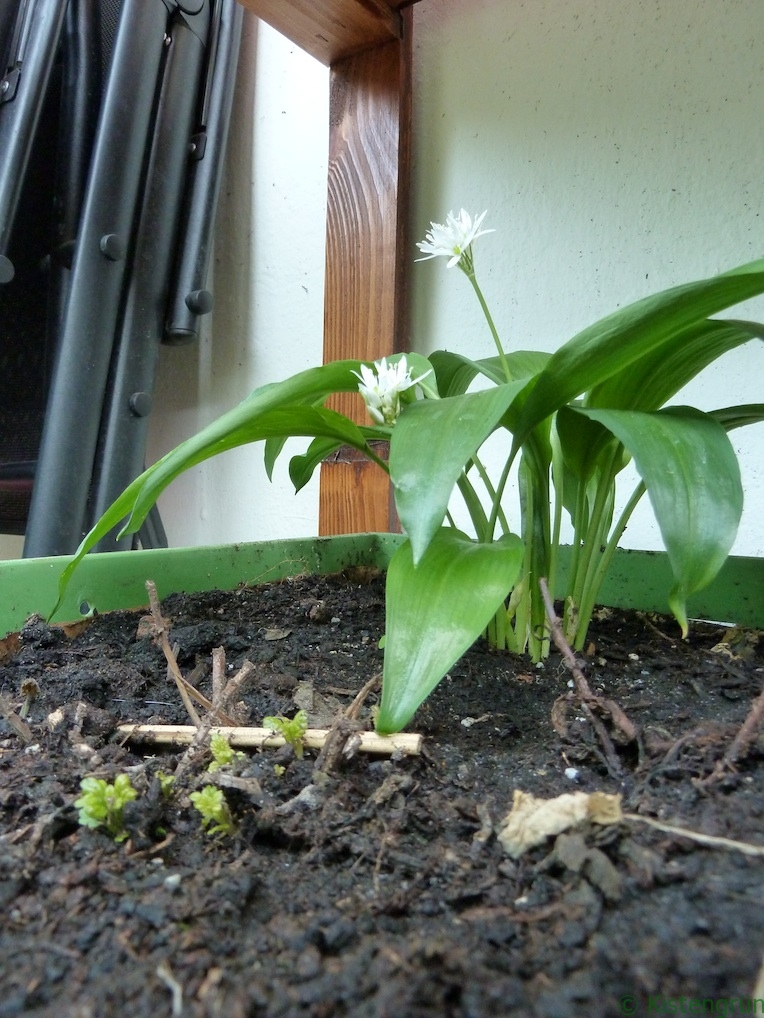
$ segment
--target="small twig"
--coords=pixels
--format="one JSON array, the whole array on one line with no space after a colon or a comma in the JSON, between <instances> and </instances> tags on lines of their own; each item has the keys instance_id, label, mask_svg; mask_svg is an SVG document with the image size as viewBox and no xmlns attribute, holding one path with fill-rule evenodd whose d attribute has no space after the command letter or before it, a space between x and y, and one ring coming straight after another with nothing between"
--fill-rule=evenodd
<instances>
[{"instance_id":1,"label":"small twig","mask_svg":"<svg viewBox=\"0 0 764 1018\"><path fill-rule=\"evenodd\" d=\"M147 580L145 584L148 592L151 614L155 629L155 635L159 637L161 646L168 665L168 671L174 680L185 707L193 723L198 727L201 723L198 713L191 702L192 699L208 710L213 711L221 723L233 726L237 722L218 709L183 676L177 663L177 648L171 648L169 642L167 624L161 613L156 587L153 581Z\"/></svg>"},{"instance_id":2,"label":"small twig","mask_svg":"<svg viewBox=\"0 0 764 1018\"><path fill-rule=\"evenodd\" d=\"M147 580L145 584L149 598L150 609L157 635L168 665L168 670L175 682L184 705L193 723L198 727L201 722L198 714L191 703L184 678L181 673L174 653L169 643L165 621L161 614L156 586L153 581Z\"/></svg>"},{"instance_id":3,"label":"small twig","mask_svg":"<svg viewBox=\"0 0 764 1018\"><path fill-rule=\"evenodd\" d=\"M723 759L725 766L732 767L740 757L746 755L748 750L764 720L764 689L761 694L755 699L747 716Z\"/></svg>"},{"instance_id":4,"label":"small twig","mask_svg":"<svg viewBox=\"0 0 764 1018\"><path fill-rule=\"evenodd\" d=\"M170 991L172 996L172 1000L171 1011L173 1018L181 1018L183 1011L183 995L182 988L174 976L167 961L164 960L160 962L155 971L157 976Z\"/></svg>"},{"instance_id":5,"label":"small twig","mask_svg":"<svg viewBox=\"0 0 764 1018\"><path fill-rule=\"evenodd\" d=\"M742 842L724 837L708 835L685 828L663 823L639 814L624 813L623 818L630 821L644 823L663 832L687 838L708 847L739 851L744 854L751 856L764 856L764 845L758 845Z\"/></svg>"},{"instance_id":6,"label":"small twig","mask_svg":"<svg viewBox=\"0 0 764 1018\"><path fill-rule=\"evenodd\" d=\"M197 728L196 734L188 748L179 761L174 773L177 780L192 765L199 749L207 739L216 720L226 716L222 710L240 690L245 681L254 669L254 664L245 660L238 673L225 685L225 652L223 647L213 649L213 675L218 671L218 690L215 695L209 711L205 718Z\"/></svg>"},{"instance_id":7,"label":"small twig","mask_svg":"<svg viewBox=\"0 0 764 1018\"><path fill-rule=\"evenodd\" d=\"M738 760L747 754L748 750L764 720L764 689L754 701L747 716L728 749L721 760L717 762L713 772L698 784L706 785L720 779L726 772L733 771Z\"/></svg>"},{"instance_id":8,"label":"small twig","mask_svg":"<svg viewBox=\"0 0 764 1018\"><path fill-rule=\"evenodd\" d=\"M193 726L123 724L116 730L128 740L155 745L186 746L191 743L197 731ZM401 733L383 736L371 731L361 731L359 735L359 751L389 756L397 752L407 755L420 755L423 738L422 734ZM235 727L213 726L209 732L218 731L224 734L233 748L246 749L278 748L286 744L284 738L269 729L250 727ZM308 729L302 739L304 747L322 750L330 730L325 729Z\"/></svg>"},{"instance_id":9,"label":"small twig","mask_svg":"<svg viewBox=\"0 0 764 1018\"><path fill-rule=\"evenodd\" d=\"M374 675L362 688L348 707L333 723L313 767L313 776L320 773L328 774L333 770L343 751L348 740L352 736L360 735L359 727L356 723L359 712L369 694L379 685L380 675Z\"/></svg>"},{"instance_id":10,"label":"small twig","mask_svg":"<svg viewBox=\"0 0 764 1018\"><path fill-rule=\"evenodd\" d=\"M225 686L225 674L226 664L225 649L222 647L212 649L212 702L217 707L222 706L221 699Z\"/></svg>"},{"instance_id":11,"label":"small twig","mask_svg":"<svg viewBox=\"0 0 764 1018\"><path fill-rule=\"evenodd\" d=\"M0 713L8 722L20 738L27 744L31 742L33 737L31 729L27 723L13 710L7 697L0 695Z\"/></svg>"},{"instance_id":12,"label":"small twig","mask_svg":"<svg viewBox=\"0 0 764 1018\"><path fill-rule=\"evenodd\" d=\"M616 726L631 742L637 740L637 733L634 726L617 703L609 699L594 694L570 645L564 637L559 620L556 615L546 578L539 578L539 584L552 637L573 677L575 688L582 706L598 736L604 752L608 768L614 776L621 776L622 768L611 739L601 720L596 716L591 708L593 704L608 715Z\"/></svg>"}]
</instances>

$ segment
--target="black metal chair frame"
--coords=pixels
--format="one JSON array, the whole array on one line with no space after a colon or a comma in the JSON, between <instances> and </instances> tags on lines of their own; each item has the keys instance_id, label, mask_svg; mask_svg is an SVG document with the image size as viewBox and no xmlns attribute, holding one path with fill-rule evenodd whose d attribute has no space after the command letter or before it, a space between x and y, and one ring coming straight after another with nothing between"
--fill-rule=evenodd
<instances>
[{"instance_id":1,"label":"black metal chair frame","mask_svg":"<svg viewBox=\"0 0 764 1018\"><path fill-rule=\"evenodd\" d=\"M48 271L48 344L51 350L46 408L38 453L15 463L0 464L0 486L32 486L24 543L25 557L69 554L108 505L143 468L159 344L192 342L198 336L199 319L213 307L206 279L231 106L243 11L233 0L123 0L103 89L95 33L97 0L22 0L14 18L2 19L10 0L0 0L0 55L8 54L0 87L0 289L14 286L13 246L23 242L24 225L17 217L19 200L54 62L63 47L62 110L55 190L56 211ZM166 545L161 521L155 513L139 535L142 546ZM101 542L97 550L117 550L130 542L115 542L116 531ZM0 344L3 339L0 295Z\"/></svg>"}]
</instances>

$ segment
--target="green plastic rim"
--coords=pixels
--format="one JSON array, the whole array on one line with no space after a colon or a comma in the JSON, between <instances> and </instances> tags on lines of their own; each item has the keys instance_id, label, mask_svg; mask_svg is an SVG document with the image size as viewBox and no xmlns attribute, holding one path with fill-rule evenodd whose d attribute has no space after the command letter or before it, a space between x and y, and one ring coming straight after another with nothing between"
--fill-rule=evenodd
<instances>
[{"instance_id":1,"label":"green plastic rim","mask_svg":"<svg viewBox=\"0 0 764 1018\"><path fill-rule=\"evenodd\" d=\"M72 622L96 612L141 608L147 606L146 579L155 581L160 598L175 592L193 593L209 590L231 590L241 586L269 582L300 574L331 574L352 566L369 566L384 569L404 537L395 534L373 533L205 547L166 549L88 555L81 563L52 622ZM689 601L690 616L764 629L764 558L730 557L713 583ZM31 614L48 617L58 597L58 580L67 558L0 561L0 636L20 629ZM670 565L666 553L620 550L616 553L600 599L603 605L666 613L671 579ZM561 549L561 572L566 567L567 549Z\"/></svg>"}]
</instances>

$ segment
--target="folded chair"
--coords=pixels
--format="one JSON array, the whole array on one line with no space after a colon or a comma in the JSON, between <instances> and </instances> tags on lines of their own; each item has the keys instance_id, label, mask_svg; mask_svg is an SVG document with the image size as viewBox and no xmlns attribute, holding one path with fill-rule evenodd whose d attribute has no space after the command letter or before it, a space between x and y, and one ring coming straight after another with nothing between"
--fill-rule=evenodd
<instances>
[{"instance_id":1,"label":"folded chair","mask_svg":"<svg viewBox=\"0 0 764 1018\"><path fill-rule=\"evenodd\" d=\"M206 277L238 55L242 10L231 0L0 0L0 293L0 533L24 533L24 557L70 554L105 508L143 468L159 343L184 344L197 338L200 318L213 308ZM137 539L145 547L166 545L160 518L153 512ZM115 542L116 531L101 542L98 551L130 547L130 541Z\"/></svg>"}]
</instances>

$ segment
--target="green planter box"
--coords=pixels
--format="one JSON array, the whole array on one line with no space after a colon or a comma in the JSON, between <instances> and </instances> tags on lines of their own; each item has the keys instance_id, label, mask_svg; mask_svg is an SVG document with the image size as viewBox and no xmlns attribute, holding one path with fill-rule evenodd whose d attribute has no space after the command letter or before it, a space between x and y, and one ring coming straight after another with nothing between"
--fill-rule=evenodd
<instances>
[{"instance_id":1,"label":"green planter box","mask_svg":"<svg viewBox=\"0 0 764 1018\"><path fill-rule=\"evenodd\" d=\"M147 604L145 583L148 578L156 582L160 598L172 593L234 588L306 573L334 573L354 564L385 568L402 539L401 535L374 533L206 547L169 549L89 555L81 564L53 621L74 621L94 610L100 612L141 607ZM690 602L691 616L764 628L764 559L753 558L730 558L713 584ZM0 637L21 628L31 613L47 617L56 601L59 576L66 561L64 557L0 562ZM667 612L666 596L671 584L671 572L666 553L619 550L600 598L605 605Z\"/></svg>"}]
</instances>

